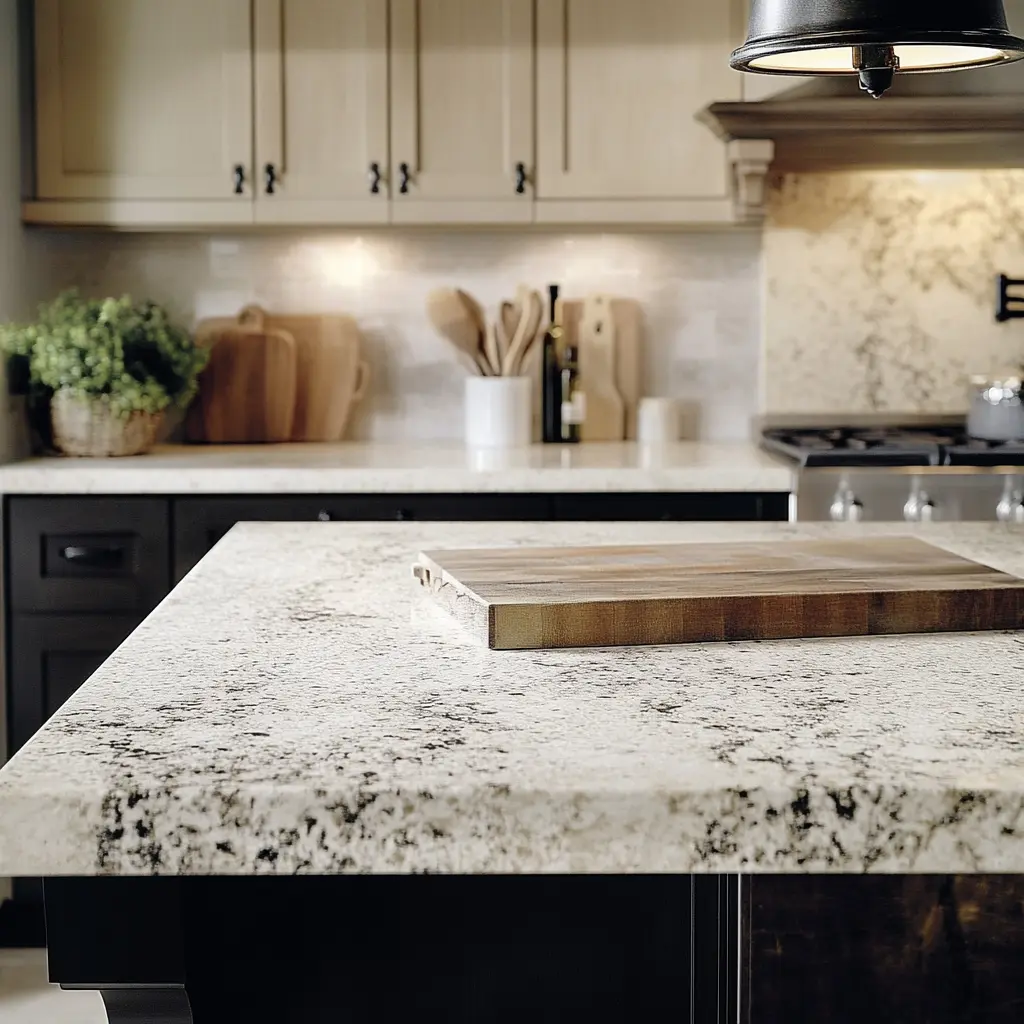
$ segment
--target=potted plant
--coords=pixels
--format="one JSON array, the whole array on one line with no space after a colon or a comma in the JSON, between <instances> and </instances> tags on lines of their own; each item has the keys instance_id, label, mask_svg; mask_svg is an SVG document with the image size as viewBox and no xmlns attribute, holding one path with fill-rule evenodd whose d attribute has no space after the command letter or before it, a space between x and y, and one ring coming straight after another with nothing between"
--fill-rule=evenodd
<instances>
[{"instance_id":1,"label":"potted plant","mask_svg":"<svg viewBox=\"0 0 1024 1024\"><path fill-rule=\"evenodd\" d=\"M135 303L129 296L96 300L83 298L74 290L41 307L35 324L0 327L0 347L9 357L9 377L12 382L22 381L32 404L49 403L53 446L69 456L116 456L138 454L153 446L166 410L172 406L186 407L195 394L198 375L205 365L208 352L196 346L187 331L173 324L164 308L152 302Z\"/></svg>"}]
</instances>

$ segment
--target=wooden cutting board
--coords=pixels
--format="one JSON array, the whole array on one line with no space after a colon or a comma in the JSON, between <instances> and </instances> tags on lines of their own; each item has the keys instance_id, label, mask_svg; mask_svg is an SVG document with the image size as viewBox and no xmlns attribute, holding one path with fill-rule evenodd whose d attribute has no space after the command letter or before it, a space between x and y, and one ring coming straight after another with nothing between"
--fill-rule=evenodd
<instances>
[{"instance_id":1,"label":"wooden cutting board","mask_svg":"<svg viewBox=\"0 0 1024 1024\"><path fill-rule=\"evenodd\" d=\"M493 649L506 650L1013 629L1024 626L1024 581L912 538L889 538L659 546L445 551L421 554L413 572L423 586L482 642Z\"/></svg>"},{"instance_id":2,"label":"wooden cutting board","mask_svg":"<svg viewBox=\"0 0 1024 1024\"><path fill-rule=\"evenodd\" d=\"M200 379L199 401L204 439L211 444L284 442L290 439L294 422L296 391L296 342L288 332L278 330L237 327L218 332L213 338L209 362Z\"/></svg>"},{"instance_id":3,"label":"wooden cutting board","mask_svg":"<svg viewBox=\"0 0 1024 1024\"><path fill-rule=\"evenodd\" d=\"M642 307L633 299L612 298L610 302L615 338L615 361L614 384L624 406L625 418L625 439L635 440L637 436L637 412L640 400L645 394L643 371L644 321ZM587 358L582 350L581 335L581 322L584 312L584 301L568 300L563 303L564 326L568 343L580 345L580 376L582 389L589 399L585 366Z\"/></svg>"},{"instance_id":4,"label":"wooden cutting board","mask_svg":"<svg viewBox=\"0 0 1024 1024\"><path fill-rule=\"evenodd\" d=\"M315 329L305 331L297 349L297 395L292 440L302 442L324 442L342 440L353 406L364 396L369 380L369 365L360 358L360 335L354 320L346 317L320 317Z\"/></svg>"},{"instance_id":5,"label":"wooden cutting board","mask_svg":"<svg viewBox=\"0 0 1024 1024\"><path fill-rule=\"evenodd\" d=\"M244 308L236 318L213 318L201 322L196 329L196 343L209 348L224 332L240 327L282 331L292 336L295 344L296 374L295 408L291 438L284 439L299 442L337 441L343 438L354 407L365 394L370 380L370 367L361 357L362 338L356 321L352 317L337 315L272 314L256 304ZM205 440L201 416L191 415L185 427L189 440Z\"/></svg>"},{"instance_id":6,"label":"wooden cutting board","mask_svg":"<svg viewBox=\"0 0 1024 1024\"><path fill-rule=\"evenodd\" d=\"M581 428L581 440L585 442L610 442L621 441L626 437L625 406L617 386L617 338L611 300L606 296L591 296L585 300L578 326L579 370L586 400L586 415Z\"/></svg>"}]
</instances>

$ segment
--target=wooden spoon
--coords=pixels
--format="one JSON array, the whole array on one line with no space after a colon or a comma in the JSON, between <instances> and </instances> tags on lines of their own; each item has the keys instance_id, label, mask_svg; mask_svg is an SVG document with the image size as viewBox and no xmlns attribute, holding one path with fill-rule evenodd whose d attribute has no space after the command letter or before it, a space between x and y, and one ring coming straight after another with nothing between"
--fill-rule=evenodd
<instances>
[{"instance_id":1,"label":"wooden spoon","mask_svg":"<svg viewBox=\"0 0 1024 1024\"><path fill-rule=\"evenodd\" d=\"M487 375L499 376L501 371L500 363L491 358L495 348L494 339L489 340L490 334L483 308L474 297L461 289L456 292L466 314L475 325L478 352L483 366L489 367L483 372Z\"/></svg>"},{"instance_id":2,"label":"wooden spoon","mask_svg":"<svg viewBox=\"0 0 1024 1024\"><path fill-rule=\"evenodd\" d=\"M427 302L428 315L435 329L453 345L457 350L470 360L478 373L485 376L490 375L492 371L481 350L481 341L478 323L467 308L461 293L451 289L439 289L430 293Z\"/></svg>"},{"instance_id":3,"label":"wooden spoon","mask_svg":"<svg viewBox=\"0 0 1024 1024\"><path fill-rule=\"evenodd\" d=\"M512 342L503 365L503 373L507 376L516 376L520 374L527 355L538 334L543 313L542 300L537 292L526 289L520 289L520 319Z\"/></svg>"},{"instance_id":4,"label":"wooden spoon","mask_svg":"<svg viewBox=\"0 0 1024 1024\"><path fill-rule=\"evenodd\" d=\"M500 306L496 332L503 375L506 371L506 363L511 345L517 331L521 315L521 311L514 302L503 301Z\"/></svg>"},{"instance_id":5,"label":"wooden spoon","mask_svg":"<svg viewBox=\"0 0 1024 1024\"><path fill-rule=\"evenodd\" d=\"M503 328L500 323L495 323L486 329L484 342L486 359L494 369L493 376L502 376L503 368L502 345L498 335L503 334Z\"/></svg>"}]
</instances>

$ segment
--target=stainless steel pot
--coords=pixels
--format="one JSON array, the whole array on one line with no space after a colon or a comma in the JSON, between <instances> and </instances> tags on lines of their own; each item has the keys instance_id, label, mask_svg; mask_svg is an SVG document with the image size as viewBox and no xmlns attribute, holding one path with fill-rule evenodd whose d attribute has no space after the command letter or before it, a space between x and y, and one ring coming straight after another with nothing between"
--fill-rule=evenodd
<instances>
[{"instance_id":1,"label":"stainless steel pot","mask_svg":"<svg viewBox=\"0 0 1024 1024\"><path fill-rule=\"evenodd\" d=\"M1018 376L1007 376L1002 378L972 377L972 397L968 420L968 433L971 437L997 442L1024 441L1024 380Z\"/></svg>"}]
</instances>

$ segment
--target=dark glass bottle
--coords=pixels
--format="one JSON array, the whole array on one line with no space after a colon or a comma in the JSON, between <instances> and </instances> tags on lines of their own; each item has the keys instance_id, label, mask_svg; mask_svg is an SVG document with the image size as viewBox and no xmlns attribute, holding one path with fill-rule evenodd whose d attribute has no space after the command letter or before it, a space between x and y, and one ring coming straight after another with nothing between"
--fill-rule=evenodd
<instances>
[{"instance_id":1,"label":"dark glass bottle","mask_svg":"<svg viewBox=\"0 0 1024 1024\"><path fill-rule=\"evenodd\" d=\"M578 366L578 350L575 345L566 347L561 370L560 439L562 443L580 443L580 427L585 414L583 394L580 388L580 380Z\"/></svg>"},{"instance_id":2,"label":"dark glass bottle","mask_svg":"<svg viewBox=\"0 0 1024 1024\"><path fill-rule=\"evenodd\" d=\"M559 299L560 290L558 285L550 285L549 290L550 299L549 324L543 340L542 357L542 435L544 443L557 443L561 441L561 406L562 396L560 348L563 331L561 321Z\"/></svg>"}]
</instances>

